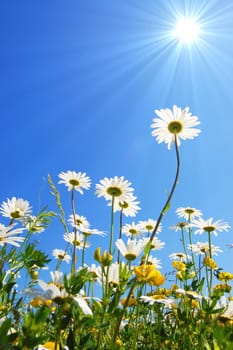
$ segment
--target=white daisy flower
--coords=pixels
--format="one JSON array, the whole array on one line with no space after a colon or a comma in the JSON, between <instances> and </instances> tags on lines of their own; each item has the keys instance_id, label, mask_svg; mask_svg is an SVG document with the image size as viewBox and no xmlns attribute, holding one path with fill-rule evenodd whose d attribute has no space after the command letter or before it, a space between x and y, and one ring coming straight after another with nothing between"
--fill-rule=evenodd
<instances>
[{"instance_id":1,"label":"white daisy flower","mask_svg":"<svg viewBox=\"0 0 233 350\"><path fill-rule=\"evenodd\" d=\"M169 229L173 230L177 232L177 231L181 231L184 230L185 227L187 229L189 227L189 223L185 222L178 222L176 225L172 226L169 227Z\"/></svg>"},{"instance_id":2,"label":"white daisy flower","mask_svg":"<svg viewBox=\"0 0 233 350\"><path fill-rule=\"evenodd\" d=\"M127 201L120 201L118 200L114 202L114 212L118 211L122 211L123 214L127 217L135 217L137 213L141 208L139 206L140 202L135 200L138 198L132 195L129 195ZM111 202L107 205L111 206Z\"/></svg>"},{"instance_id":3,"label":"white daisy flower","mask_svg":"<svg viewBox=\"0 0 233 350\"><path fill-rule=\"evenodd\" d=\"M102 237L106 236L106 233L97 229L86 228L85 230L82 230L82 234L85 236L89 236L94 235L102 236Z\"/></svg>"},{"instance_id":4,"label":"white daisy flower","mask_svg":"<svg viewBox=\"0 0 233 350\"><path fill-rule=\"evenodd\" d=\"M62 249L54 249L52 252L52 254L56 259L67 262L68 264L71 259L71 256L68 254Z\"/></svg>"},{"instance_id":5,"label":"white daisy flower","mask_svg":"<svg viewBox=\"0 0 233 350\"><path fill-rule=\"evenodd\" d=\"M85 299L81 294L77 294L76 296L69 296L65 289L61 289L56 286L56 285L45 283L44 281L40 280L38 280L38 284L40 287L44 292L44 298L47 299L52 299L52 300L59 297L59 298L63 298L70 297L75 301L76 301L79 306L85 315L92 315L92 312L87 303Z\"/></svg>"},{"instance_id":6,"label":"white daisy flower","mask_svg":"<svg viewBox=\"0 0 233 350\"><path fill-rule=\"evenodd\" d=\"M124 257L126 259L129 261L131 261L137 258L142 252L146 246L147 243L146 240L140 239L142 240L130 239L130 237L127 241L127 243L126 245L122 239L117 239L115 244L120 252Z\"/></svg>"},{"instance_id":7,"label":"white daisy flower","mask_svg":"<svg viewBox=\"0 0 233 350\"><path fill-rule=\"evenodd\" d=\"M149 233L153 232L155 227L156 227L157 221L152 219L148 219L148 220L139 221L139 223L141 227L144 232ZM162 229L162 227L160 223L157 229L156 233L160 233Z\"/></svg>"},{"instance_id":8,"label":"white daisy flower","mask_svg":"<svg viewBox=\"0 0 233 350\"><path fill-rule=\"evenodd\" d=\"M7 227L2 224L0 224L0 246L2 246L5 244L10 244L19 247L20 245L19 243L23 242L25 238L24 237L14 236L15 235L21 234L23 232L24 228L11 229L16 225L12 225Z\"/></svg>"},{"instance_id":9,"label":"white daisy flower","mask_svg":"<svg viewBox=\"0 0 233 350\"><path fill-rule=\"evenodd\" d=\"M83 189L89 190L88 189L90 188L91 182L90 178L84 173L72 171L69 171L65 172L61 172L58 176L61 180L57 183L62 184L63 182L67 188L68 186L68 191L75 190L83 194Z\"/></svg>"},{"instance_id":10,"label":"white daisy flower","mask_svg":"<svg viewBox=\"0 0 233 350\"><path fill-rule=\"evenodd\" d=\"M197 230L194 231L195 234L201 234L206 232L214 234L216 236L217 236L217 232L227 231L231 228L230 227L226 222L223 222L223 220L218 220L214 222L212 217L206 220L205 220L202 218L196 219L198 220L193 220L190 226Z\"/></svg>"},{"instance_id":11,"label":"white daisy flower","mask_svg":"<svg viewBox=\"0 0 233 350\"><path fill-rule=\"evenodd\" d=\"M197 218L202 216L202 212L199 210L192 207L179 207L181 208L177 208L176 213L177 214L179 218L184 218L188 221L191 221L197 217Z\"/></svg>"},{"instance_id":12,"label":"white daisy flower","mask_svg":"<svg viewBox=\"0 0 233 350\"><path fill-rule=\"evenodd\" d=\"M63 272L61 271L55 270L57 271L50 271L51 280L53 284L54 284L59 288L63 287Z\"/></svg>"},{"instance_id":13,"label":"white daisy flower","mask_svg":"<svg viewBox=\"0 0 233 350\"><path fill-rule=\"evenodd\" d=\"M191 256L187 255L187 254L180 252L176 252L171 254L170 253L169 258L172 260L179 260L185 262L186 262L186 261L191 259Z\"/></svg>"},{"instance_id":14,"label":"white daisy flower","mask_svg":"<svg viewBox=\"0 0 233 350\"><path fill-rule=\"evenodd\" d=\"M133 188L130 187L131 183L127 180L125 180L123 176L119 177L115 176L114 178L107 178L105 177L104 179L100 180L100 184L96 184L96 193L97 197L104 197L106 200L111 201L113 197L117 198L118 201L122 202L126 202L132 198L132 196Z\"/></svg>"},{"instance_id":15,"label":"white daisy flower","mask_svg":"<svg viewBox=\"0 0 233 350\"><path fill-rule=\"evenodd\" d=\"M130 223L132 224L126 224L122 226L122 233L126 235L126 236L135 237L143 233L143 232L140 225L135 223L135 222Z\"/></svg>"},{"instance_id":16,"label":"white daisy flower","mask_svg":"<svg viewBox=\"0 0 233 350\"><path fill-rule=\"evenodd\" d=\"M90 224L87 219L86 217L76 214L75 215L75 216L71 214L69 217L68 221L71 225L72 227L76 227L77 229L81 231L85 230L89 228Z\"/></svg>"},{"instance_id":17,"label":"white daisy flower","mask_svg":"<svg viewBox=\"0 0 233 350\"><path fill-rule=\"evenodd\" d=\"M78 232L76 232L76 234L73 232L69 233L65 233L63 236L64 240L69 243L73 245L75 245L78 250L82 250L84 247L86 248L90 247L90 244L87 242L85 242L85 239L83 234Z\"/></svg>"},{"instance_id":18,"label":"white daisy flower","mask_svg":"<svg viewBox=\"0 0 233 350\"><path fill-rule=\"evenodd\" d=\"M155 236L151 242L151 250L160 250L164 248L165 244L165 243L160 240L156 237Z\"/></svg>"},{"instance_id":19,"label":"white daisy flower","mask_svg":"<svg viewBox=\"0 0 233 350\"><path fill-rule=\"evenodd\" d=\"M175 105L174 105L172 110L168 109L164 109L156 110L155 111L159 118L154 118L151 126L154 130L153 129L152 134L156 139L158 143L164 142L168 145L168 149L170 149L172 144L175 140L175 136L176 134L177 142L178 146L180 146L180 140L192 139L200 134L200 129L192 128L200 123L197 117L192 115L189 111L189 107L187 107L183 110Z\"/></svg>"},{"instance_id":20,"label":"white daisy flower","mask_svg":"<svg viewBox=\"0 0 233 350\"><path fill-rule=\"evenodd\" d=\"M41 233L45 230L45 224L39 220L37 216L31 216L26 220L25 224L26 228L32 232Z\"/></svg>"},{"instance_id":21,"label":"white daisy flower","mask_svg":"<svg viewBox=\"0 0 233 350\"><path fill-rule=\"evenodd\" d=\"M195 244L190 244L188 245L188 249L189 249L194 253L196 253L196 255L204 255L208 254L210 249L209 248L209 243L207 242L198 242ZM211 245L211 251L212 255L218 255L218 253L222 253L223 251L220 249L221 248L212 244Z\"/></svg>"},{"instance_id":22,"label":"white daisy flower","mask_svg":"<svg viewBox=\"0 0 233 350\"><path fill-rule=\"evenodd\" d=\"M154 257L150 255L147 259L146 258L148 264L154 265L156 269L158 269L162 268L161 260Z\"/></svg>"},{"instance_id":23,"label":"white daisy flower","mask_svg":"<svg viewBox=\"0 0 233 350\"><path fill-rule=\"evenodd\" d=\"M0 213L5 217L7 217L11 219L19 219L24 218L30 215L31 213L31 208L29 202L20 198L12 197L11 199L7 199L7 201L2 203L1 207L0 208Z\"/></svg>"},{"instance_id":24,"label":"white daisy flower","mask_svg":"<svg viewBox=\"0 0 233 350\"><path fill-rule=\"evenodd\" d=\"M149 303L151 305L155 304L156 303L163 304L166 308L171 309L173 304L175 303L173 299L164 297L164 298L159 297L156 295L152 296L141 296L139 299L144 302Z\"/></svg>"}]
</instances>

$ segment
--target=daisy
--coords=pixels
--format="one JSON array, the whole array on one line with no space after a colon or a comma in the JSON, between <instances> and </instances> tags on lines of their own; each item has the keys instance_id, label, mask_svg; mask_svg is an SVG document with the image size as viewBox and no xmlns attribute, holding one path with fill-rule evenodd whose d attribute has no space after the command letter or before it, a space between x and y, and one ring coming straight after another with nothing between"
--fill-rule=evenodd
<instances>
[{"instance_id":1,"label":"daisy","mask_svg":"<svg viewBox=\"0 0 233 350\"><path fill-rule=\"evenodd\" d=\"M173 299L164 297L162 298L155 298L159 296L153 295L155 296L141 296L139 299L144 302L149 303L151 305L156 304L154 303L163 304L166 308L171 309L174 304L175 303Z\"/></svg>"},{"instance_id":2,"label":"daisy","mask_svg":"<svg viewBox=\"0 0 233 350\"><path fill-rule=\"evenodd\" d=\"M104 237L105 235L106 237L106 233L97 229L86 228L85 230L82 230L82 234L85 236L95 235Z\"/></svg>"},{"instance_id":3,"label":"daisy","mask_svg":"<svg viewBox=\"0 0 233 350\"><path fill-rule=\"evenodd\" d=\"M177 214L179 218L185 218L188 222L188 220L191 221L197 217L197 218L202 216L202 212L200 210L190 207L179 207L181 208L177 208L176 213Z\"/></svg>"},{"instance_id":4,"label":"daisy","mask_svg":"<svg viewBox=\"0 0 233 350\"><path fill-rule=\"evenodd\" d=\"M68 191L75 190L83 194L83 190L81 189L86 189L88 190L90 188L91 182L90 178L84 173L72 171L68 171L66 172L61 172L58 176L61 180L58 182L59 184L64 183L67 188L68 186Z\"/></svg>"},{"instance_id":5,"label":"daisy","mask_svg":"<svg viewBox=\"0 0 233 350\"><path fill-rule=\"evenodd\" d=\"M45 222L40 221L37 216L30 216L25 223L26 228L32 232L42 233L45 229Z\"/></svg>"},{"instance_id":6,"label":"daisy","mask_svg":"<svg viewBox=\"0 0 233 350\"><path fill-rule=\"evenodd\" d=\"M31 211L31 208L29 202L20 198L12 197L11 199L7 199L7 201L2 203L2 204L0 208L0 213L5 217L7 217L11 219L20 219L30 215Z\"/></svg>"},{"instance_id":7,"label":"daisy","mask_svg":"<svg viewBox=\"0 0 233 350\"><path fill-rule=\"evenodd\" d=\"M126 224L123 226L122 227L122 234L123 232L126 236L135 237L143 233L143 232L140 225L135 223L135 222L130 223L132 224Z\"/></svg>"},{"instance_id":8,"label":"daisy","mask_svg":"<svg viewBox=\"0 0 233 350\"><path fill-rule=\"evenodd\" d=\"M123 214L127 217L132 217L136 216L137 212L141 209L138 204L139 204L139 202L135 200L138 198L132 195L129 195L127 201L119 201L119 200L114 202L114 212L118 211L122 211ZM109 206L111 206L111 203L109 203Z\"/></svg>"},{"instance_id":9,"label":"daisy","mask_svg":"<svg viewBox=\"0 0 233 350\"><path fill-rule=\"evenodd\" d=\"M86 217L76 214L75 215L75 216L71 214L69 217L68 221L71 225L72 227L76 227L77 229L81 231L85 230L89 228L90 224L87 219Z\"/></svg>"},{"instance_id":10,"label":"daisy","mask_svg":"<svg viewBox=\"0 0 233 350\"><path fill-rule=\"evenodd\" d=\"M186 261L192 258L188 255L181 252L176 252L171 254L170 253L169 257L171 260L175 260Z\"/></svg>"},{"instance_id":11,"label":"daisy","mask_svg":"<svg viewBox=\"0 0 233 350\"><path fill-rule=\"evenodd\" d=\"M53 300L59 298L66 299L64 298L70 297L75 301L76 301L79 306L85 315L92 315L92 312L87 303L85 299L81 294L77 294L76 296L70 296L65 289L61 289L57 287L57 286L50 283L46 283L42 280L38 280L38 284L43 291L44 293L44 298L47 299L51 299Z\"/></svg>"},{"instance_id":12,"label":"daisy","mask_svg":"<svg viewBox=\"0 0 233 350\"><path fill-rule=\"evenodd\" d=\"M192 139L200 134L200 129L192 128L200 123L197 117L192 115L189 111L189 108L187 107L183 110L175 105L174 105L172 110L168 109L164 109L156 110L155 111L159 118L154 118L153 121L154 122L150 127L154 129L152 132L152 136L154 136L159 143L165 142L168 146L168 149L170 149L172 144L175 140L175 135L176 137L178 146L180 146L180 139Z\"/></svg>"},{"instance_id":13,"label":"daisy","mask_svg":"<svg viewBox=\"0 0 233 350\"><path fill-rule=\"evenodd\" d=\"M155 236L151 242L151 245L150 246L151 250L160 250L164 248L165 244L165 243L160 240L156 237Z\"/></svg>"},{"instance_id":14,"label":"daisy","mask_svg":"<svg viewBox=\"0 0 233 350\"><path fill-rule=\"evenodd\" d=\"M156 269L158 269L162 268L161 261L161 260L151 256L151 255L145 260L147 260L147 264L151 264L155 266Z\"/></svg>"},{"instance_id":15,"label":"daisy","mask_svg":"<svg viewBox=\"0 0 233 350\"><path fill-rule=\"evenodd\" d=\"M119 177L115 176L114 178L107 178L105 177L104 179L100 180L100 184L96 184L96 193L97 197L103 197L107 200L112 201L113 196L115 199L116 197L119 202L126 202L132 198L132 196L133 188L130 187L131 183L127 180L125 180L123 176Z\"/></svg>"},{"instance_id":16,"label":"daisy","mask_svg":"<svg viewBox=\"0 0 233 350\"><path fill-rule=\"evenodd\" d=\"M128 238L126 246L122 239L117 239L116 243L115 243L118 249L123 256L129 261L131 261L137 258L141 253L144 249L147 243L145 240L137 240Z\"/></svg>"},{"instance_id":17,"label":"daisy","mask_svg":"<svg viewBox=\"0 0 233 350\"><path fill-rule=\"evenodd\" d=\"M59 249L54 249L52 252L52 254L56 259L67 262L68 264L71 259L71 256L64 251L65 250Z\"/></svg>"},{"instance_id":18,"label":"daisy","mask_svg":"<svg viewBox=\"0 0 233 350\"><path fill-rule=\"evenodd\" d=\"M68 232L64 234L63 237L65 241L73 245L75 245L78 250L83 250L81 249L90 247L90 245L89 243L85 241L85 238L83 234L81 233L76 232L76 235L74 232L68 233Z\"/></svg>"},{"instance_id":19,"label":"daisy","mask_svg":"<svg viewBox=\"0 0 233 350\"><path fill-rule=\"evenodd\" d=\"M190 244L188 245L188 249L189 249L194 253L196 253L196 255L206 255L204 254L209 253L209 243L207 242L198 242L195 244ZM221 247L216 246L211 244L211 251L212 255L218 255L218 253L222 253L223 251L219 248Z\"/></svg>"},{"instance_id":20,"label":"daisy","mask_svg":"<svg viewBox=\"0 0 233 350\"><path fill-rule=\"evenodd\" d=\"M176 231L174 232L181 231L185 228L188 228L189 226L190 225L186 222L178 222L176 225L169 227L170 229Z\"/></svg>"},{"instance_id":21,"label":"daisy","mask_svg":"<svg viewBox=\"0 0 233 350\"><path fill-rule=\"evenodd\" d=\"M152 219L147 219L149 220L139 221L139 223L143 231L149 233L153 232L154 229L157 223L157 221ZM160 233L162 229L162 227L160 223L157 229L156 233Z\"/></svg>"},{"instance_id":22,"label":"daisy","mask_svg":"<svg viewBox=\"0 0 233 350\"><path fill-rule=\"evenodd\" d=\"M18 247L21 245L17 242L21 242L20 243L24 241L24 237L13 236L16 235L20 234L23 232L24 228L10 229L16 225L12 225L7 227L2 224L0 224L0 246L4 246L4 244L10 244Z\"/></svg>"},{"instance_id":23,"label":"daisy","mask_svg":"<svg viewBox=\"0 0 233 350\"><path fill-rule=\"evenodd\" d=\"M204 218L200 218L196 220L193 220L190 226L197 230L193 233L197 234L201 234L205 232L211 233L217 236L217 232L228 231L229 228L230 230L230 226L227 223L222 221L223 220L218 220L214 222L213 223L213 218L210 218L206 220L202 219Z\"/></svg>"}]
</instances>

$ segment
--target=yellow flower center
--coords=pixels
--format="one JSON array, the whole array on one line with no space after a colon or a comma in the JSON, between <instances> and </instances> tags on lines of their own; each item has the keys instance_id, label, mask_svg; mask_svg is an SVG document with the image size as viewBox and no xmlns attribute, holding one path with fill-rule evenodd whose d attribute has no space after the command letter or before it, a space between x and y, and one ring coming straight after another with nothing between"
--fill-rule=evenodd
<instances>
[{"instance_id":1,"label":"yellow flower center","mask_svg":"<svg viewBox=\"0 0 233 350\"><path fill-rule=\"evenodd\" d=\"M10 216L14 219L20 218L21 216L21 210L20 209L16 209L15 211L10 213Z\"/></svg>"},{"instance_id":2,"label":"yellow flower center","mask_svg":"<svg viewBox=\"0 0 233 350\"><path fill-rule=\"evenodd\" d=\"M133 234L131 235L135 235L139 232L135 229L131 229L133 228L129 229L129 233Z\"/></svg>"},{"instance_id":3,"label":"yellow flower center","mask_svg":"<svg viewBox=\"0 0 233 350\"><path fill-rule=\"evenodd\" d=\"M185 211L185 213L189 214L189 215L194 213L194 210L190 208L186 208Z\"/></svg>"},{"instance_id":4,"label":"yellow flower center","mask_svg":"<svg viewBox=\"0 0 233 350\"><path fill-rule=\"evenodd\" d=\"M76 179L70 179L69 182L73 187L79 186L80 184L80 182Z\"/></svg>"},{"instance_id":5,"label":"yellow flower center","mask_svg":"<svg viewBox=\"0 0 233 350\"><path fill-rule=\"evenodd\" d=\"M149 224L145 226L146 230L150 231L154 229L154 226L153 226Z\"/></svg>"},{"instance_id":6,"label":"yellow flower center","mask_svg":"<svg viewBox=\"0 0 233 350\"><path fill-rule=\"evenodd\" d=\"M215 231L216 227L212 226L205 226L207 227L203 227L204 231L208 232L209 233Z\"/></svg>"},{"instance_id":7,"label":"yellow flower center","mask_svg":"<svg viewBox=\"0 0 233 350\"><path fill-rule=\"evenodd\" d=\"M180 121L176 120L174 121L173 121L168 124L168 128L169 132L173 134L177 134L181 132L183 128L183 124Z\"/></svg>"},{"instance_id":8,"label":"yellow flower center","mask_svg":"<svg viewBox=\"0 0 233 350\"><path fill-rule=\"evenodd\" d=\"M128 259L126 260L131 261L135 259L136 257L136 255L132 253L129 253L125 254L125 259Z\"/></svg>"},{"instance_id":9,"label":"yellow flower center","mask_svg":"<svg viewBox=\"0 0 233 350\"><path fill-rule=\"evenodd\" d=\"M120 208L125 209L129 207L129 204L128 203L124 201L125 202L119 202L119 204Z\"/></svg>"},{"instance_id":10,"label":"yellow flower center","mask_svg":"<svg viewBox=\"0 0 233 350\"><path fill-rule=\"evenodd\" d=\"M108 190L106 190L108 194L115 197L119 197L122 193L122 191L119 187L113 186L110 187L106 189Z\"/></svg>"}]
</instances>

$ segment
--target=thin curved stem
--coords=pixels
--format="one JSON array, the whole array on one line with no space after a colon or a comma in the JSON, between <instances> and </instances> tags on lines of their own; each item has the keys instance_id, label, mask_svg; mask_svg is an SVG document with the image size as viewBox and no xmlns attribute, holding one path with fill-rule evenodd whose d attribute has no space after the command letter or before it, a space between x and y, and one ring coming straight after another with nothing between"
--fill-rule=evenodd
<instances>
[{"instance_id":1,"label":"thin curved stem","mask_svg":"<svg viewBox=\"0 0 233 350\"><path fill-rule=\"evenodd\" d=\"M175 135L175 145L176 155L177 165L175 178L169 195L165 204L161 211L155 226L150 238L150 242L152 242L154 237L155 237L157 230L162 219L166 212L173 195L178 182L179 175L180 169L180 158L178 148L178 146L176 134Z\"/></svg>"},{"instance_id":2,"label":"thin curved stem","mask_svg":"<svg viewBox=\"0 0 233 350\"><path fill-rule=\"evenodd\" d=\"M74 194L74 188L71 193L71 202L72 212L74 223L74 238L73 249L72 266L72 272L74 273L76 269L76 259L77 261L76 252L77 247L76 249L77 234L76 219L75 209Z\"/></svg>"}]
</instances>

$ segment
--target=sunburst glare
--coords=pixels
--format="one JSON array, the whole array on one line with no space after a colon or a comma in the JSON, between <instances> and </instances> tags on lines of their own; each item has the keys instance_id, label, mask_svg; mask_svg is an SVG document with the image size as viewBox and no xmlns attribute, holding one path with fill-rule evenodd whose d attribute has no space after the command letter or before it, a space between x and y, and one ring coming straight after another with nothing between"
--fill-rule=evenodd
<instances>
[{"instance_id":1,"label":"sunburst glare","mask_svg":"<svg viewBox=\"0 0 233 350\"><path fill-rule=\"evenodd\" d=\"M180 18L177 23L174 31L174 35L180 42L185 43L189 43L193 42L197 40L200 34L200 25L194 20L196 19L189 17L191 18Z\"/></svg>"}]
</instances>

